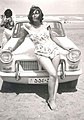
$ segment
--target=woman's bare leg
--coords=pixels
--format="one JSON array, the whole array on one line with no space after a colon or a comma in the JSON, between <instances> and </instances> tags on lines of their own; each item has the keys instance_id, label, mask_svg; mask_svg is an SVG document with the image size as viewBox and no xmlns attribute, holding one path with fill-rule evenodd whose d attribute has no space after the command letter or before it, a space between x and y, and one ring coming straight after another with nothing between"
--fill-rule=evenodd
<instances>
[{"instance_id":1,"label":"woman's bare leg","mask_svg":"<svg viewBox=\"0 0 84 120\"><path fill-rule=\"evenodd\" d=\"M57 81L56 76L57 78L56 70L54 66L55 65L51 63L53 62L49 59L50 58L44 57L43 56L39 58L39 60L42 65L47 71L48 72L50 77L48 83L48 87L49 97L49 101L52 102L50 100L54 100L54 95L55 89L56 79ZM51 109L54 109L55 107L55 101L53 105L50 105ZM54 63L54 58L53 61ZM58 61L57 64L59 63Z\"/></svg>"},{"instance_id":2,"label":"woman's bare leg","mask_svg":"<svg viewBox=\"0 0 84 120\"><path fill-rule=\"evenodd\" d=\"M58 72L58 65L59 65L60 58L59 55L57 55L53 58L52 62L55 69L55 72L56 72L56 76L52 78L52 76L50 76L50 79L48 83L48 91L49 91L50 96L48 102L51 109L55 109L56 108L56 102L55 102L56 94L58 89L58 75L57 75L57 72ZM53 89L53 93L51 93L52 89ZM53 84L52 86L51 84ZM52 95L53 94L53 96ZM52 81L53 81L53 82ZM52 88L53 87L53 88Z\"/></svg>"},{"instance_id":3,"label":"woman's bare leg","mask_svg":"<svg viewBox=\"0 0 84 120\"><path fill-rule=\"evenodd\" d=\"M58 69L60 58L60 57L61 56L57 55L53 58L52 62L56 70L56 79L54 89L54 99L55 99L58 88L58 74L57 76Z\"/></svg>"}]
</instances>

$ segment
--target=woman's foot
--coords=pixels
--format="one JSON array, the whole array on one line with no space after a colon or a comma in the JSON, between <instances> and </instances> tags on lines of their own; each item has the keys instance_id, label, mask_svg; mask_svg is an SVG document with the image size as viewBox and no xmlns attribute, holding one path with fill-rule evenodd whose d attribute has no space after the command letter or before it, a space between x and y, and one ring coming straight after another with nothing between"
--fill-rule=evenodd
<instances>
[{"instance_id":1,"label":"woman's foot","mask_svg":"<svg viewBox=\"0 0 84 120\"><path fill-rule=\"evenodd\" d=\"M55 110L56 108L56 104L54 99L49 99L48 102L48 106L49 106L51 110Z\"/></svg>"}]
</instances>

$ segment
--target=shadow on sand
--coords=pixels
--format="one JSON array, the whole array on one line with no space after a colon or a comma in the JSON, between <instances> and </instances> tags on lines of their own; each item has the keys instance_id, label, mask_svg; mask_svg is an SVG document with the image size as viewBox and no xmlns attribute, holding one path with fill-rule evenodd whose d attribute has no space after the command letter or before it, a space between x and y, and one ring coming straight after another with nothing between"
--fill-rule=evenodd
<instances>
[{"instance_id":1,"label":"shadow on sand","mask_svg":"<svg viewBox=\"0 0 84 120\"><path fill-rule=\"evenodd\" d=\"M47 84L45 85L40 84L42 85L36 85L32 84L34 85L30 84L26 85L27 84L17 84L5 82L3 82L2 88L0 92L5 93L14 93L14 92L18 95L20 93L35 93L41 97L45 99L49 98L48 97L48 85ZM60 84L59 85L58 90L58 94L62 94L64 92L75 92L78 90L76 88L72 89L73 88L67 88L67 85L64 83Z\"/></svg>"}]
</instances>

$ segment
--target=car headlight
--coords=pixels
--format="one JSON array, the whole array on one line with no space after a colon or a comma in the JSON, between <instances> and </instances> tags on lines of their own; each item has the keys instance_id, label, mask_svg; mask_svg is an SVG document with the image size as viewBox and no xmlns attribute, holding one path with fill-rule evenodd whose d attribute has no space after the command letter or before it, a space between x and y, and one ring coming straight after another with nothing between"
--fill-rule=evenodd
<instances>
[{"instance_id":1,"label":"car headlight","mask_svg":"<svg viewBox=\"0 0 84 120\"><path fill-rule=\"evenodd\" d=\"M81 52L78 50L72 49L67 55L67 59L71 62L78 62L80 59Z\"/></svg>"},{"instance_id":2,"label":"car headlight","mask_svg":"<svg viewBox=\"0 0 84 120\"><path fill-rule=\"evenodd\" d=\"M12 54L9 50L5 50L1 52L0 56L0 60L4 63L10 63L12 60Z\"/></svg>"}]
</instances>

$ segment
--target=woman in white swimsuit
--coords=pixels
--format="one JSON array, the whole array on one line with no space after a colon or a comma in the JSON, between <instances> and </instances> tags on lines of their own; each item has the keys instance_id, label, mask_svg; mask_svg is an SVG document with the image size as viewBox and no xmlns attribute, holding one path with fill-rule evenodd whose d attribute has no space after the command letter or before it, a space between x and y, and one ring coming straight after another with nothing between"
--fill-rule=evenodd
<instances>
[{"instance_id":1,"label":"woman in white swimsuit","mask_svg":"<svg viewBox=\"0 0 84 120\"><path fill-rule=\"evenodd\" d=\"M38 59L42 65L47 71L49 74L48 89L49 95L48 104L49 106L52 110L56 108L56 104L55 99L58 87L58 77L57 72L59 64L60 58L56 43L53 41L51 31L50 27L43 24L42 19L43 21L43 15L42 11L39 7L35 6L34 6L32 7L31 7L28 17L29 21L30 21L29 23L25 23L23 27L23 30L24 34L18 41L14 48L11 50L13 51L22 43L27 35L28 35L30 39L31 39L35 46L35 53ZM66 49L68 48L63 48Z\"/></svg>"}]
</instances>

